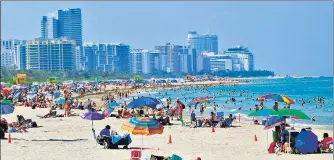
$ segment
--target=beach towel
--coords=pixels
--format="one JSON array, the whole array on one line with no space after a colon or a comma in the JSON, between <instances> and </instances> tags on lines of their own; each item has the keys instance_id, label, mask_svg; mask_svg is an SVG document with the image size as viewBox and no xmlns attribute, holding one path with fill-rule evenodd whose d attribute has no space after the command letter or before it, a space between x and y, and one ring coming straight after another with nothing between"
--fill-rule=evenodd
<instances>
[{"instance_id":1,"label":"beach towel","mask_svg":"<svg viewBox=\"0 0 334 160\"><path fill-rule=\"evenodd\" d=\"M175 154L174 154L167 160L181 160L183 159L179 156Z\"/></svg>"}]
</instances>

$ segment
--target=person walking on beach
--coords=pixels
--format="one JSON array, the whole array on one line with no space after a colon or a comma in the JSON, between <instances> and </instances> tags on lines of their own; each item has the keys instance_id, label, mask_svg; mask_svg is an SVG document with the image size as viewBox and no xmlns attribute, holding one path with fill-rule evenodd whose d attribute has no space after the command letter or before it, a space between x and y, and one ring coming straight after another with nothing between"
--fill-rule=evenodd
<instances>
[{"instance_id":1,"label":"person walking on beach","mask_svg":"<svg viewBox=\"0 0 334 160\"><path fill-rule=\"evenodd\" d=\"M182 117L183 107L183 105L177 97L176 103L176 107L178 116L178 120Z\"/></svg>"}]
</instances>

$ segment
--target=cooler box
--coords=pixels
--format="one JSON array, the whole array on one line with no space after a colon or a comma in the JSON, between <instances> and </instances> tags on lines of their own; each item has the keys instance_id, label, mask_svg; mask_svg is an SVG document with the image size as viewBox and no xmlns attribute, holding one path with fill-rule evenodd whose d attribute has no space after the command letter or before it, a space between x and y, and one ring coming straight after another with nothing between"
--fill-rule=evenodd
<instances>
[{"instance_id":1,"label":"cooler box","mask_svg":"<svg viewBox=\"0 0 334 160\"><path fill-rule=\"evenodd\" d=\"M140 160L141 156L141 150L131 150L131 160Z\"/></svg>"}]
</instances>

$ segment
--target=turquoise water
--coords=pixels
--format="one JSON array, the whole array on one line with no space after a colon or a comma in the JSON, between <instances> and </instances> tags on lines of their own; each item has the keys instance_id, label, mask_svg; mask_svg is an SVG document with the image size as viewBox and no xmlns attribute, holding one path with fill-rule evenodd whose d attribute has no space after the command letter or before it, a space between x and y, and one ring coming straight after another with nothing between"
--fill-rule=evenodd
<instances>
[{"instance_id":1,"label":"turquoise water","mask_svg":"<svg viewBox=\"0 0 334 160\"><path fill-rule=\"evenodd\" d=\"M217 111L224 111L225 115L230 114L230 113L236 115L241 114L246 120L250 120L250 118L245 116L252 111L248 109L253 108L255 104L260 104L255 99L260 96L265 94L272 93L283 94L291 98L296 104L291 105L291 108L300 109L310 117L314 117L316 121L304 120L293 120L294 125L296 125L326 128L327 129L332 129L333 123L332 103L333 93L332 87L333 85L333 78L301 78L267 79L250 79L250 84L231 86L222 86L210 87L206 89L192 88L176 90L167 90L167 96L165 96L165 91L155 91L150 93L150 96L158 96L171 97L173 102L178 98L186 104L193 98L205 96L214 96L214 92L223 91L218 96L217 93L215 101L218 106ZM325 103L321 106L316 102L312 102L312 97L325 97ZM267 108L272 108L274 101L268 99L264 104ZM214 109L209 103L204 114L207 114ZM236 105L230 101L225 105L226 100L231 98L236 97ZM235 90L235 93L229 93L221 90ZM306 103L302 106L299 100L303 98ZM278 107L283 108L285 104L280 103ZM195 113L199 114L199 108L198 106ZM240 91L245 91L241 97L240 95ZM189 112L188 106L185 111ZM242 110L237 110L240 106ZM185 103L184 97L187 99Z\"/></svg>"}]
</instances>

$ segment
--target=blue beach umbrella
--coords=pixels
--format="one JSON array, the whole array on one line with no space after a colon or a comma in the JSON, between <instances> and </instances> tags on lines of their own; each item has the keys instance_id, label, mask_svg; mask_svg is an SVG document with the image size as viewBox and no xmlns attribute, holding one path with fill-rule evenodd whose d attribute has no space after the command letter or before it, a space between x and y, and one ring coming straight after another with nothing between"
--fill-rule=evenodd
<instances>
[{"instance_id":1,"label":"blue beach umbrella","mask_svg":"<svg viewBox=\"0 0 334 160\"><path fill-rule=\"evenodd\" d=\"M116 102L111 102L105 105L108 107L117 107L121 105Z\"/></svg>"},{"instance_id":2,"label":"blue beach umbrella","mask_svg":"<svg viewBox=\"0 0 334 160\"><path fill-rule=\"evenodd\" d=\"M265 129L269 129L276 126L286 122L286 119L282 116L273 116L271 117L270 117L265 126Z\"/></svg>"},{"instance_id":3,"label":"blue beach umbrella","mask_svg":"<svg viewBox=\"0 0 334 160\"><path fill-rule=\"evenodd\" d=\"M53 98L57 98L60 97L61 93L58 91L56 91L51 95L55 97Z\"/></svg>"},{"instance_id":4,"label":"blue beach umbrella","mask_svg":"<svg viewBox=\"0 0 334 160\"><path fill-rule=\"evenodd\" d=\"M308 130L300 132L296 138L296 142L295 146L299 152L304 153L315 153L313 152L317 151L318 143L318 137L311 131L306 131Z\"/></svg>"},{"instance_id":5,"label":"blue beach umbrella","mask_svg":"<svg viewBox=\"0 0 334 160\"><path fill-rule=\"evenodd\" d=\"M61 98L58 99L54 102L57 104L64 104L65 103L65 99L61 97Z\"/></svg>"},{"instance_id":6,"label":"blue beach umbrella","mask_svg":"<svg viewBox=\"0 0 334 160\"><path fill-rule=\"evenodd\" d=\"M10 114L14 112L14 108L12 104L2 103L0 103L0 105L1 115L8 114Z\"/></svg>"},{"instance_id":7,"label":"blue beach umbrella","mask_svg":"<svg viewBox=\"0 0 334 160\"><path fill-rule=\"evenodd\" d=\"M132 101L132 102L128 104L127 108L138 108L146 106L152 108L156 108L156 106L160 103L159 100L156 99L151 97L142 97L137 99L136 99Z\"/></svg>"}]
</instances>

